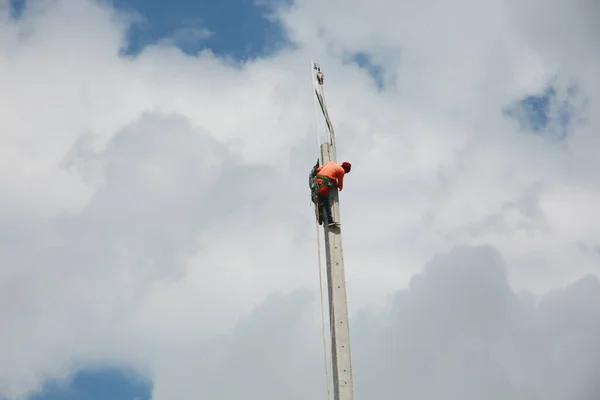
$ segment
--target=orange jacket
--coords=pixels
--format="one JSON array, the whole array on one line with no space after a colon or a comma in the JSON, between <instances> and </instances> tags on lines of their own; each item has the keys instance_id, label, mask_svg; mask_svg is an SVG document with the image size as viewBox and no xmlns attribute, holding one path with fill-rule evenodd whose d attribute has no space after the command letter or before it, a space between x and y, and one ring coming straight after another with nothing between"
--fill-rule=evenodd
<instances>
[{"instance_id":1,"label":"orange jacket","mask_svg":"<svg viewBox=\"0 0 600 400\"><path fill-rule=\"evenodd\" d=\"M343 189L343 180L345 173L344 169L338 164L334 162L328 162L317 169L317 174L321 175L326 176L334 180L337 180L337 186L340 191Z\"/></svg>"}]
</instances>

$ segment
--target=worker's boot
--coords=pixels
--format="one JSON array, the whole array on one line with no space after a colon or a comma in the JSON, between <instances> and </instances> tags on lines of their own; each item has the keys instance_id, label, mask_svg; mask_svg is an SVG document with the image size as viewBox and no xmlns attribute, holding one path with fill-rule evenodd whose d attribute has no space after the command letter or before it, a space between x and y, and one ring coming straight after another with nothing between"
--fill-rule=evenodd
<instances>
[{"instance_id":1,"label":"worker's boot","mask_svg":"<svg viewBox=\"0 0 600 400\"><path fill-rule=\"evenodd\" d=\"M328 226L338 226L341 224L338 222L336 222L332 216L328 216Z\"/></svg>"}]
</instances>

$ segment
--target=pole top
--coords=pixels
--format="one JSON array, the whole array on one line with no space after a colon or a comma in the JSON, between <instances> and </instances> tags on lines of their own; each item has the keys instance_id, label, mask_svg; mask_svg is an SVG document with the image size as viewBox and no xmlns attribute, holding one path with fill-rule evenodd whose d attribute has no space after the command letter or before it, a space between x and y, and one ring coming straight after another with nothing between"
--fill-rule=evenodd
<instances>
[{"instance_id":1,"label":"pole top","mask_svg":"<svg viewBox=\"0 0 600 400\"><path fill-rule=\"evenodd\" d=\"M322 86L324 82L324 75L321 71L319 64L315 63L313 63L313 69L317 71L317 75L316 75L318 83L318 84Z\"/></svg>"}]
</instances>

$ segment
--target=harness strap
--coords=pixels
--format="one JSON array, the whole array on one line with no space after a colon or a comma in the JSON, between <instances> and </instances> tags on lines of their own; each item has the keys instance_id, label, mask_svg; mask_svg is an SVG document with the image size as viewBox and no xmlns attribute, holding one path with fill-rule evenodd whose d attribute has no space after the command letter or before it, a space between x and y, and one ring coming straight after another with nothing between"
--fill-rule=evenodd
<instances>
[{"instance_id":1,"label":"harness strap","mask_svg":"<svg viewBox=\"0 0 600 400\"><path fill-rule=\"evenodd\" d=\"M321 179L322 181L321 185L322 185L326 186L330 188L334 186L335 184L335 180L327 176L321 175L316 175L317 180L318 179Z\"/></svg>"}]
</instances>

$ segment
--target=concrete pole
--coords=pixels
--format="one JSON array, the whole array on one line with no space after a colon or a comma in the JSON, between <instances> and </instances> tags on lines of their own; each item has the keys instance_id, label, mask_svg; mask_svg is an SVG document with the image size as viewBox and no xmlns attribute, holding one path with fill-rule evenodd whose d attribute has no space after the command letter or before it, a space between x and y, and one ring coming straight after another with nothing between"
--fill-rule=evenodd
<instances>
[{"instance_id":1,"label":"concrete pole","mask_svg":"<svg viewBox=\"0 0 600 400\"><path fill-rule=\"evenodd\" d=\"M324 222L328 286L332 360L332 368L334 395L334 400L354 400L349 323L343 253L341 235L341 226L328 226ZM327 142L320 145L323 164L335 159L335 145ZM337 187L331 189L331 198L332 214L335 220L341 223L339 205L339 195Z\"/></svg>"}]
</instances>

